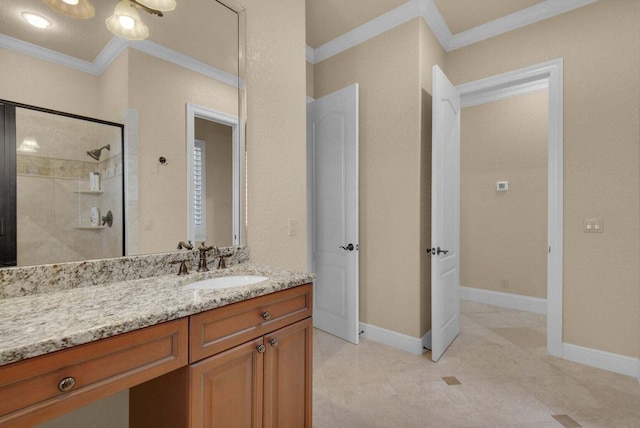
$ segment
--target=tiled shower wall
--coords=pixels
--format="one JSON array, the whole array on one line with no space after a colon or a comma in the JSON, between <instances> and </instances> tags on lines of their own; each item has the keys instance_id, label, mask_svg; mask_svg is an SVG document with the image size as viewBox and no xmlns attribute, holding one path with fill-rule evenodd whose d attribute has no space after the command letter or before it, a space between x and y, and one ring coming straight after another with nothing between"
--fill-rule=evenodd
<instances>
[{"instance_id":1,"label":"tiled shower wall","mask_svg":"<svg viewBox=\"0 0 640 428\"><path fill-rule=\"evenodd\" d=\"M18 109L16 117L16 138L18 147L26 136L35 137L41 148L34 154L25 154L18 151L17 160L17 248L18 266L27 266L46 263L55 263L123 256L123 240L122 183L123 177L120 128L28 110ZM89 211L94 206L99 208L102 217L111 209L114 219L113 227L101 229L77 229L81 226L89 226ZM95 171L100 172L102 194L81 193L89 190L89 173ZM111 151L103 150L101 161L94 161L85 152L101 147L111 143Z\"/></svg>"}]
</instances>

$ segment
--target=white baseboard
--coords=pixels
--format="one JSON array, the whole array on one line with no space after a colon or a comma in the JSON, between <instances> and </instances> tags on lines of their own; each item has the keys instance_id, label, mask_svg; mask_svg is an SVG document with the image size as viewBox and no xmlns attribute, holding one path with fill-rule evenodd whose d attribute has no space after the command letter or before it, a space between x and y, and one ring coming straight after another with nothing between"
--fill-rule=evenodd
<instances>
[{"instance_id":1,"label":"white baseboard","mask_svg":"<svg viewBox=\"0 0 640 428\"><path fill-rule=\"evenodd\" d=\"M597 368L625 375L636 377L640 380L640 361L639 359L594 349L566 343L562 344L562 358L571 361Z\"/></svg>"},{"instance_id":2,"label":"white baseboard","mask_svg":"<svg viewBox=\"0 0 640 428\"><path fill-rule=\"evenodd\" d=\"M493 305L518 310L532 312L540 314L547 314L547 300L545 299L526 296L509 293L500 292L460 286L460 299L480 303Z\"/></svg>"},{"instance_id":3,"label":"white baseboard","mask_svg":"<svg viewBox=\"0 0 640 428\"><path fill-rule=\"evenodd\" d=\"M364 323L360 323L360 330L364 332L361 337L399 349L417 355L422 355L424 352L423 345L424 341L431 338L431 332L429 332L422 337L424 338L417 338L400 333Z\"/></svg>"}]
</instances>

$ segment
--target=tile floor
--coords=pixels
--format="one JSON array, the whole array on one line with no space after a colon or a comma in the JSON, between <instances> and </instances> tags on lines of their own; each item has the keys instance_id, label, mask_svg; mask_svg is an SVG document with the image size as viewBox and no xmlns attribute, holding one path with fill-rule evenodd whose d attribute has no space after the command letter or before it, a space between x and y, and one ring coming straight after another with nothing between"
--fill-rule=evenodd
<instances>
[{"instance_id":1,"label":"tile floor","mask_svg":"<svg viewBox=\"0 0 640 428\"><path fill-rule=\"evenodd\" d=\"M357 347L318 330L314 331L314 428L433 427L567 427L640 428L640 386L636 379L546 356L545 316L463 301L461 305L461 333L438 363L430 362L430 354L416 356L364 339Z\"/></svg>"}]
</instances>

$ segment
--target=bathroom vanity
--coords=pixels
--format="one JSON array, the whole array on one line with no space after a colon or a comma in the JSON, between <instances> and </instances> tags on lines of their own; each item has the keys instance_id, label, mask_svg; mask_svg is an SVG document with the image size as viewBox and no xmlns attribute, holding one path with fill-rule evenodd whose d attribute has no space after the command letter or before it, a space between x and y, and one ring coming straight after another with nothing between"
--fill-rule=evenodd
<instances>
[{"instance_id":1,"label":"bathroom vanity","mask_svg":"<svg viewBox=\"0 0 640 428\"><path fill-rule=\"evenodd\" d=\"M130 387L130 427L311 427L312 287L313 275L241 263L226 269L180 276L173 274L1 299L0 348L0 427L29 427ZM211 277L248 274L265 276L270 279L254 284L216 290L193 290L183 288L188 284Z\"/></svg>"}]
</instances>

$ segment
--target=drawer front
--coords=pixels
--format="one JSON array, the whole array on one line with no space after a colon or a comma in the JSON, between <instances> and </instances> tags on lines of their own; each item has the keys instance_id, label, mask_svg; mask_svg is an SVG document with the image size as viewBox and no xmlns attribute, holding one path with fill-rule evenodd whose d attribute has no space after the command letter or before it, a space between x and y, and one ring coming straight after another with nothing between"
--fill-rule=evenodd
<instances>
[{"instance_id":1,"label":"drawer front","mask_svg":"<svg viewBox=\"0 0 640 428\"><path fill-rule=\"evenodd\" d=\"M84 403L82 396L89 394L92 400L145 381L183 366L187 364L188 335L188 320L185 318L67 349L2 367L0 367L0 426L11 425L11 421L27 416L34 411L44 419L75 408L72 399ZM54 408L58 405L64 406L64 410L60 413ZM66 392L60 391L66 386L72 386Z\"/></svg>"},{"instance_id":2,"label":"drawer front","mask_svg":"<svg viewBox=\"0 0 640 428\"><path fill-rule=\"evenodd\" d=\"M258 337L262 335L292 323L311 316L312 312L312 284L301 286L237 303L198 314L190 317L190 350L189 361L192 363Z\"/></svg>"}]
</instances>

